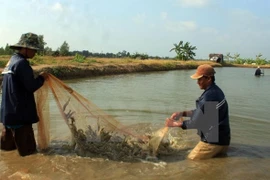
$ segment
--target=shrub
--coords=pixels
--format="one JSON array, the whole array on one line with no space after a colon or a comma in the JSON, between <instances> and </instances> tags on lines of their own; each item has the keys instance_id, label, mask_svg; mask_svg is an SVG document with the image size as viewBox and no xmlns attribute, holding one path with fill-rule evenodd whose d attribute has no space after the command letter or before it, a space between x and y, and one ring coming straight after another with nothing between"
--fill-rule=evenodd
<instances>
[{"instance_id":1,"label":"shrub","mask_svg":"<svg viewBox=\"0 0 270 180\"><path fill-rule=\"evenodd\" d=\"M3 68L5 67L8 62L8 60L0 60L0 67Z\"/></svg>"},{"instance_id":2,"label":"shrub","mask_svg":"<svg viewBox=\"0 0 270 180\"><path fill-rule=\"evenodd\" d=\"M73 59L74 62L84 63L86 58L86 57L80 54L76 53Z\"/></svg>"},{"instance_id":3,"label":"shrub","mask_svg":"<svg viewBox=\"0 0 270 180\"><path fill-rule=\"evenodd\" d=\"M268 63L266 60L267 59L256 59L256 62L255 60L256 64L260 65L264 65Z\"/></svg>"},{"instance_id":4,"label":"shrub","mask_svg":"<svg viewBox=\"0 0 270 180\"><path fill-rule=\"evenodd\" d=\"M44 61L42 56L36 55L31 59L30 58L30 63L31 65L44 64Z\"/></svg>"}]
</instances>

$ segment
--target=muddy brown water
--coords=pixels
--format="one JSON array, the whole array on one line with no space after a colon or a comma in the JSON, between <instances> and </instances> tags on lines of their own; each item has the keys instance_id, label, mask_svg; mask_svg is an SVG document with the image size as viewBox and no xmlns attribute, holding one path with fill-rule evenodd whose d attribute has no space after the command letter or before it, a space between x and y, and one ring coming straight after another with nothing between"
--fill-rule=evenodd
<instances>
[{"instance_id":1,"label":"muddy brown water","mask_svg":"<svg viewBox=\"0 0 270 180\"><path fill-rule=\"evenodd\" d=\"M63 120L52 112L51 139L50 151L21 158L16 151L7 152L1 151L0 156L0 179L99 179L199 179L270 179L270 131L269 106L270 98L269 94L270 84L270 69L265 69L264 77L253 77L255 69L235 68L216 68L216 82L223 90L226 95L230 109L230 118L232 133L232 142L227 157L198 161L187 160L186 156L199 140L196 131L191 130L185 131L178 129L183 134L181 144L183 148L177 155L159 156L159 160L154 162L141 159L135 162L113 161L106 158L94 157L81 157L63 146L70 141L70 133ZM171 115L174 111L193 108L195 104L195 100L202 92L194 81L188 77L196 70L180 70L178 71L158 72L96 77L65 81L72 88L123 123L142 129L148 126L158 129L163 128L165 118Z\"/></svg>"}]
</instances>

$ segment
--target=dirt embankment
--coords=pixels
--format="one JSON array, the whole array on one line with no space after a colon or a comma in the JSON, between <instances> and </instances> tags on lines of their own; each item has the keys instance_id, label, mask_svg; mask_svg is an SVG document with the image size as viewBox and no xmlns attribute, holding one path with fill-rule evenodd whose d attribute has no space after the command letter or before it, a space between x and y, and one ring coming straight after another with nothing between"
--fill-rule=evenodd
<instances>
[{"instance_id":1,"label":"dirt embankment","mask_svg":"<svg viewBox=\"0 0 270 180\"><path fill-rule=\"evenodd\" d=\"M158 62L153 63L145 61L141 63L112 64L108 64L82 65L84 64L76 65L42 65L32 66L35 74L36 75L43 71L51 74L62 80L67 79L72 79L88 77L95 76L109 75L122 74L140 72L163 71L173 70L190 69L196 69L198 65L207 63L215 67L242 67L255 68L253 67L244 66L226 65L221 65L221 64L208 61L198 61L182 62L178 61L176 62L164 61L157 63ZM2 76L0 76L0 83L2 80ZM0 69L2 73L3 69Z\"/></svg>"},{"instance_id":2,"label":"dirt embankment","mask_svg":"<svg viewBox=\"0 0 270 180\"><path fill-rule=\"evenodd\" d=\"M192 65L188 64L184 65L178 64L171 65L157 64L123 64L119 65L110 65L88 66L85 67L81 66L48 66L38 67L40 66L33 67L35 74L38 74L43 71L46 72L50 73L54 75L60 79L71 79L87 77L94 76L109 75L122 74L140 72L162 71L174 70L187 69L195 69L198 65L196 64Z\"/></svg>"},{"instance_id":3,"label":"dirt embankment","mask_svg":"<svg viewBox=\"0 0 270 180\"><path fill-rule=\"evenodd\" d=\"M62 80L67 79L72 79L88 77L95 76L109 75L122 74L138 72L164 71L182 69L193 69L197 67L197 65L175 65L153 64L122 64L120 65L111 64L107 65L85 66L63 65L58 66L54 65L44 65L32 66L35 75L37 75L43 71L51 74ZM0 76L0 81L2 81L2 76ZM1 72L4 70L0 68Z\"/></svg>"}]
</instances>

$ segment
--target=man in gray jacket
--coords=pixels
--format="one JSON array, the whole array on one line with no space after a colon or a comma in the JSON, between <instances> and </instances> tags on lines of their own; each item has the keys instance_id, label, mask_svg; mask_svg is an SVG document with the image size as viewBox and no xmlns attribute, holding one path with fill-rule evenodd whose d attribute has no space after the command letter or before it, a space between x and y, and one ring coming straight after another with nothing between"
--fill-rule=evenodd
<instances>
[{"instance_id":1,"label":"man in gray jacket","mask_svg":"<svg viewBox=\"0 0 270 180\"><path fill-rule=\"evenodd\" d=\"M173 113L170 118L166 118L166 126L171 127L180 127L185 130L186 129L197 129L201 140L191 152L188 156L189 159L205 159L215 157L222 154L226 153L229 145L230 145L230 139L229 110L227 101L223 92L215 83L215 71L213 67L207 64L198 66L196 73L191 76L192 79L196 79L199 86L204 91L200 97L196 101L196 109L192 110L182 111ZM182 121L179 120L180 117L188 117L189 119Z\"/></svg>"}]
</instances>

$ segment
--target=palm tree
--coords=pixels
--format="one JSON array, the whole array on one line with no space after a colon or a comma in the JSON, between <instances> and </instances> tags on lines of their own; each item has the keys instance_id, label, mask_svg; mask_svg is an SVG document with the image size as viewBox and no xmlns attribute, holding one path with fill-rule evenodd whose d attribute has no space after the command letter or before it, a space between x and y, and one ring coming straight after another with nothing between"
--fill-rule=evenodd
<instances>
[{"instance_id":1,"label":"palm tree","mask_svg":"<svg viewBox=\"0 0 270 180\"><path fill-rule=\"evenodd\" d=\"M188 42L186 42L183 48L184 54L184 58L185 56L184 60L193 59L194 59L194 57L196 54L195 55L194 50L197 50L197 47L195 46L190 45L190 43Z\"/></svg>"},{"instance_id":2,"label":"palm tree","mask_svg":"<svg viewBox=\"0 0 270 180\"><path fill-rule=\"evenodd\" d=\"M176 59L180 59L183 58L183 41L181 41L177 44L174 44L174 48L171 49L170 52L173 51L175 51L177 55L176 58Z\"/></svg>"},{"instance_id":3,"label":"palm tree","mask_svg":"<svg viewBox=\"0 0 270 180\"><path fill-rule=\"evenodd\" d=\"M231 52L228 52L225 57L226 57L226 58L229 62L232 57L230 53Z\"/></svg>"},{"instance_id":4,"label":"palm tree","mask_svg":"<svg viewBox=\"0 0 270 180\"><path fill-rule=\"evenodd\" d=\"M189 42L186 42L184 45L182 40L178 44L174 44L174 48L171 49L170 52L173 51L175 51L177 55L176 58L177 59L186 60L190 59L194 59L195 54L194 51L195 50L197 49L196 46L191 46Z\"/></svg>"},{"instance_id":5,"label":"palm tree","mask_svg":"<svg viewBox=\"0 0 270 180\"><path fill-rule=\"evenodd\" d=\"M262 56L262 54L260 52L257 56L256 54L256 60L259 60Z\"/></svg>"},{"instance_id":6,"label":"palm tree","mask_svg":"<svg viewBox=\"0 0 270 180\"><path fill-rule=\"evenodd\" d=\"M235 53L233 57L234 61L235 60L239 59L240 55L239 53Z\"/></svg>"}]
</instances>

